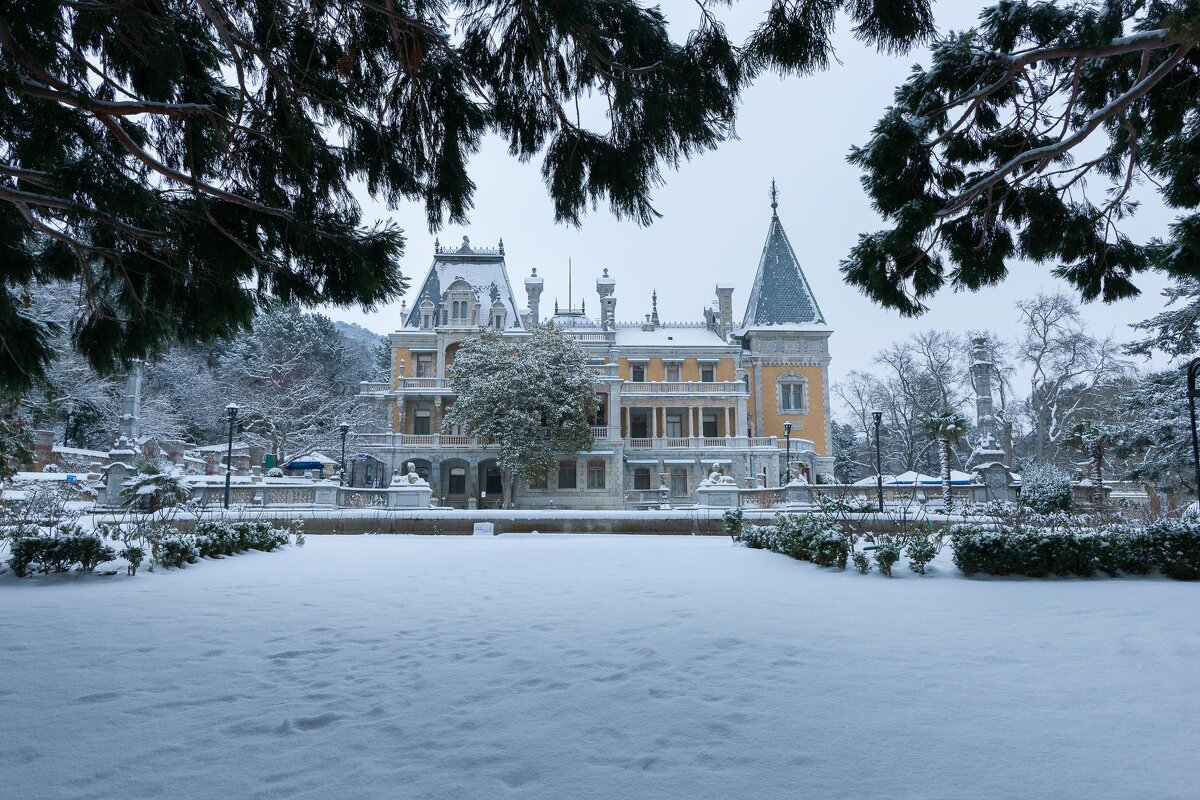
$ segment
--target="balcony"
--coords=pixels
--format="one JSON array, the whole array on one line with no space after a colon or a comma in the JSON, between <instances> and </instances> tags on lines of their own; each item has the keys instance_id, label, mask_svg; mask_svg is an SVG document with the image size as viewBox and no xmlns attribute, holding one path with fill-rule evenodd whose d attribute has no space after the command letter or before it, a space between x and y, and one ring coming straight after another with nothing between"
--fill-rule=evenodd
<instances>
[{"instance_id":1,"label":"balcony","mask_svg":"<svg viewBox=\"0 0 1200 800\"><path fill-rule=\"evenodd\" d=\"M786 447L786 440L775 437L684 437L624 438L625 449L661 452L696 451L720 449L764 449L781 450ZM470 436L447 434L421 434L382 433L378 434L353 434L350 439L351 446L362 449L402 449L409 448L432 449L477 449L495 447L497 443ZM792 451L797 454L814 449L811 441L793 438L791 445ZM620 441L609 438L607 427L592 427L592 435L596 442Z\"/></svg>"},{"instance_id":2,"label":"balcony","mask_svg":"<svg viewBox=\"0 0 1200 800\"><path fill-rule=\"evenodd\" d=\"M626 438L625 443L627 449L661 451L768 448L773 449L784 449L787 441L773 437L747 437L727 436L725 437L667 437L645 438ZM806 440L792 439L792 451L799 453L806 449L812 450L812 443Z\"/></svg>"},{"instance_id":3,"label":"balcony","mask_svg":"<svg viewBox=\"0 0 1200 800\"><path fill-rule=\"evenodd\" d=\"M690 381L650 382L632 382L626 381L621 388L622 395L654 396L667 395L675 396L698 395L719 395L748 396L748 390L744 383L739 381L705 382Z\"/></svg>"}]
</instances>

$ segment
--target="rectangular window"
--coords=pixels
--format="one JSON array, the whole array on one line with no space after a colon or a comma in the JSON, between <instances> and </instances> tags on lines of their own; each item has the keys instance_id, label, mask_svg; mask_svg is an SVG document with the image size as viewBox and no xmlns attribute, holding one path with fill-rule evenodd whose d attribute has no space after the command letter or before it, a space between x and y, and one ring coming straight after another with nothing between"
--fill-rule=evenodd
<instances>
[{"instance_id":1,"label":"rectangular window","mask_svg":"<svg viewBox=\"0 0 1200 800\"><path fill-rule=\"evenodd\" d=\"M715 365L711 363L701 364L701 382L715 382Z\"/></svg>"},{"instance_id":2,"label":"rectangular window","mask_svg":"<svg viewBox=\"0 0 1200 800\"><path fill-rule=\"evenodd\" d=\"M416 411L413 422L413 433L417 435L429 435L431 432L431 412L427 411Z\"/></svg>"},{"instance_id":3,"label":"rectangular window","mask_svg":"<svg viewBox=\"0 0 1200 800\"><path fill-rule=\"evenodd\" d=\"M649 490L651 487L650 469L641 467L634 470L634 490Z\"/></svg>"},{"instance_id":4,"label":"rectangular window","mask_svg":"<svg viewBox=\"0 0 1200 800\"><path fill-rule=\"evenodd\" d=\"M646 368L644 364L631 364L631 381L639 383L646 381Z\"/></svg>"},{"instance_id":5,"label":"rectangular window","mask_svg":"<svg viewBox=\"0 0 1200 800\"><path fill-rule=\"evenodd\" d=\"M666 381L671 382L677 382L681 381L681 366L677 363L668 363L665 365Z\"/></svg>"},{"instance_id":6,"label":"rectangular window","mask_svg":"<svg viewBox=\"0 0 1200 800\"><path fill-rule=\"evenodd\" d=\"M600 460L589 460L587 468L587 489L606 489L606 465L604 461Z\"/></svg>"},{"instance_id":7,"label":"rectangular window","mask_svg":"<svg viewBox=\"0 0 1200 800\"><path fill-rule=\"evenodd\" d=\"M432 353L419 353L415 355L415 377L422 378L433 377L433 361L434 357Z\"/></svg>"},{"instance_id":8,"label":"rectangular window","mask_svg":"<svg viewBox=\"0 0 1200 800\"><path fill-rule=\"evenodd\" d=\"M631 413L630 418L630 434L632 438L649 438L649 423L647 414L643 412Z\"/></svg>"},{"instance_id":9,"label":"rectangular window","mask_svg":"<svg viewBox=\"0 0 1200 800\"><path fill-rule=\"evenodd\" d=\"M675 496L684 496L688 494L688 469L685 467L672 467L670 479L670 484L671 494Z\"/></svg>"},{"instance_id":10,"label":"rectangular window","mask_svg":"<svg viewBox=\"0 0 1200 800\"><path fill-rule=\"evenodd\" d=\"M547 474L543 472L533 476L529 482L529 487L532 489L546 489L548 485Z\"/></svg>"},{"instance_id":11,"label":"rectangular window","mask_svg":"<svg viewBox=\"0 0 1200 800\"><path fill-rule=\"evenodd\" d=\"M573 489L577 488L576 462L573 460L564 460L559 462L558 471L558 489Z\"/></svg>"},{"instance_id":12,"label":"rectangular window","mask_svg":"<svg viewBox=\"0 0 1200 800\"><path fill-rule=\"evenodd\" d=\"M781 385L781 410L802 412L806 410L807 401L804 383L786 383Z\"/></svg>"},{"instance_id":13,"label":"rectangular window","mask_svg":"<svg viewBox=\"0 0 1200 800\"><path fill-rule=\"evenodd\" d=\"M666 416L666 436L670 438L678 438L683 437L683 426L682 415L668 413Z\"/></svg>"},{"instance_id":14,"label":"rectangular window","mask_svg":"<svg viewBox=\"0 0 1200 800\"><path fill-rule=\"evenodd\" d=\"M714 438L719 436L719 421L718 414L714 412L709 412L705 411L702 419L703 431L703 437Z\"/></svg>"}]
</instances>

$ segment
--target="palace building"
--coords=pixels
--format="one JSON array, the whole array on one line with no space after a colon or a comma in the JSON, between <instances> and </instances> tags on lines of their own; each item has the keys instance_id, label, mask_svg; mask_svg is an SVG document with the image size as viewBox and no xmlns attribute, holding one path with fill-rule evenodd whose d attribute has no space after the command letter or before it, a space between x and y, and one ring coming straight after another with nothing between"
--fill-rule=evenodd
<instances>
[{"instance_id":1,"label":"palace building","mask_svg":"<svg viewBox=\"0 0 1200 800\"><path fill-rule=\"evenodd\" d=\"M475 247L466 236L458 248L435 245L434 260L398 330L388 336L392 352L390 382L363 384L363 395L387 403L391 433L354 436L358 475L372 475L379 484L410 460L428 480L439 503L460 508L496 507L501 493L494 448L459 431L443 429L442 418L454 399L446 376L460 342L488 328L523 337L533 325L551 322L588 350L600 401L592 451L561 454L556 466L542 479L516 486L513 500L518 508L637 508L659 503L661 485L668 488L673 506L695 502L697 485L717 463L742 486L779 486L785 479L789 451L793 474L817 482L832 473L828 370L830 329L781 224L774 199L767 234L741 322L734 317L734 286L716 286L714 303L693 323L661 323L655 294L642 322L617 322L618 283L606 268L596 282L595 316L588 315L586 298L577 307L542 309L543 279L532 269L519 296L509 278L503 241L495 249Z\"/></svg>"}]
</instances>

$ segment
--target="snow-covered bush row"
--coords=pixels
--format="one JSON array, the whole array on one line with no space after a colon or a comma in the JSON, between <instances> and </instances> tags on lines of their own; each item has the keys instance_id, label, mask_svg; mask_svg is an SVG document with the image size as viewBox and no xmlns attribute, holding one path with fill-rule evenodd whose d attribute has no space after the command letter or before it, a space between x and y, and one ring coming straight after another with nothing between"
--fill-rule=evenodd
<instances>
[{"instance_id":1,"label":"snow-covered bush row","mask_svg":"<svg viewBox=\"0 0 1200 800\"><path fill-rule=\"evenodd\" d=\"M802 515L778 515L773 525L762 526L745 524L741 510L724 514L723 527L734 540L754 549L766 549L825 567L835 566L843 570L851 559L856 569L863 574L870 572L873 564L883 574L891 578L893 565L899 561L902 553L908 555L910 570L925 575L925 568L940 550L941 540L926 529L914 529L887 535L856 532L843 532L840 527L828 514ZM860 540L869 543L863 550L856 549Z\"/></svg>"},{"instance_id":2,"label":"snow-covered bush row","mask_svg":"<svg viewBox=\"0 0 1200 800\"><path fill-rule=\"evenodd\" d=\"M247 522L206 521L197 523L191 534L184 534L173 528L166 530L152 540L151 545L154 562L166 568L181 568L187 564L196 563L200 557L219 558L253 550L269 552L288 544L291 540L293 531L273 527L266 521ZM297 544L303 545L303 533L295 530Z\"/></svg>"},{"instance_id":3,"label":"snow-covered bush row","mask_svg":"<svg viewBox=\"0 0 1200 800\"><path fill-rule=\"evenodd\" d=\"M967 576L983 573L993 575L1020 575L1035 577L1076 575L1084 578L1103 573L1114 577L1121 573L1144 575L1158 569L1170 577L1187 580L1200 579L1200 523L1187 521L1160 521L1147 526L1134 523L1110 523L1088 529L1068 525L1038 524L988 526L961 523L950 528L950 539L954 563Z\"/></svg>"},{"instance_id":4,"label":"snow-covered bush row","mask_svg":"<svg viewBox=\"0 0 1200 800\"><path fill-rule=\"evenodd\" d=\"M24 577L31 572L45 573L70 571L74 567L81 572L91 572L100 564L114 559L117 553L97 535L85 533L77 525L67 524L59 527L54 533L46 534L35 528L23 531L11 539L8 563L18 577Z\"/></svg>"}]
</instances>

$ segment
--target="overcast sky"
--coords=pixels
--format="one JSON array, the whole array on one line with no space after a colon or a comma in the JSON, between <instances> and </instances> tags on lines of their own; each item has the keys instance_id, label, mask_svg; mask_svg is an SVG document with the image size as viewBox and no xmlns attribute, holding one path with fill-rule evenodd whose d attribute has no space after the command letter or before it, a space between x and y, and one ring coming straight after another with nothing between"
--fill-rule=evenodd
<instances>
[{"instance_id":1,"label":"overcast sky","mask_svg":"<svg viewBox=\"0 0 1200 800\"><path fill-rule=\"evenodd\" d=\"M469 228L450 227L436 233L443 245L459 244L464 234L476 245L493 246L503 236L508 267L520 304L524 304L523 280L534 266L545 279L542 310L567 302L567 263L573 259L575 296L585 298L591 312L600 310L593 283L606 266L616 280L617 319L636 320L649 313L651 291L657 289L662 320L699 322L716 283L734 285L735 318L740 322L768 227L770 180L779 183L779 216L834 334L830 341L834 382L851 369L869 367L873 353L892 341L929 327L961 330L987 328L1014 335L1015 300L1068 287L1049 274L1049 268L1014 262L1004 285L976 293L943 292L932 300L928 314L913 321L878 307L843 282L838 266L861 233L882 227L859 184L860 171L845 162L849 146L862 143L914 62L928 63L923 51L896 58L881 55L853 40L843 20L837 39L840 64L821 74L800 78L763 77L745 93L737 124L740 137L668 174L653 198L662 218L648 228L615 220L603 206L586 217L581 228L556 225L537 161L523 165L508 157L502 142L491 140L469 164L478 188ZM1144 295L1115 305L1091 304L1084 308L1085 319L1097 332L1130 339L1127 325L1160 311L1165 278L1151 273L1136 280ZM413 203L391 211L364 196L366 218L391 218L405 229L408 243L402 269L417 289L430 264L435 236L425 228L423 208ZM367 314L358 309L325 309L332 318L357 323L384 335L400 325L400 301ZM1173 216L1142 191L1146 206L1126 228L1139 240L1163 233ZM986 2L956 0L935 5L942 30L969 27ZM722 10L732 35L742 37L758 20L765 3L747 2ZM674 28L695 23L695 4L669 1L662 6Z\"/></svg>"}]
</instances>

